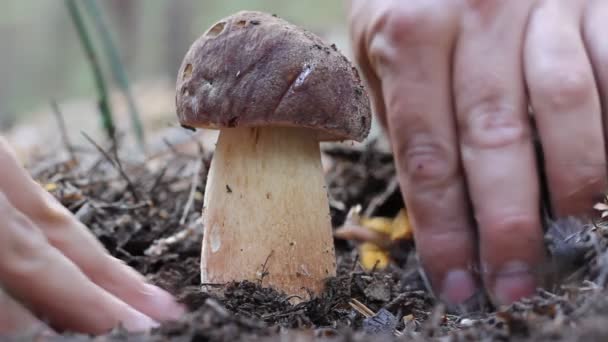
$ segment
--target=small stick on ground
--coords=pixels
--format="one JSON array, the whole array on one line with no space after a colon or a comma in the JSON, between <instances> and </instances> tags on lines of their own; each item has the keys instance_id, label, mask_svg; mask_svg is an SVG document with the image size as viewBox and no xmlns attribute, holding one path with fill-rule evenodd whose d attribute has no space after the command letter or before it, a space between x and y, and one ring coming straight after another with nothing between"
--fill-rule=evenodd
<instances>
[{"instance_id":1,"label":"small stick on ground","mask_svg":"<svg viewBox=\"0 0 608 342\"><path fill-rule=\"evenodd\" d=\"M135 187L123 169L121 164L116 161L99 145L88 135L84 132L81 132L82 135L110 162L112 166L116 168L120 174L122 178L124 178L127 183L127 187L132 194L135 200L139 202L140 198L138 194Z\"/></svg>"},{"instance_id":2,"label":"small stick on ground","mask_svg":"<svg viewBox=\"0 0 608 342\"><path fill-rule=\"evenodd\" d=\"M377 209L385 203L395 192L399 190L399 184L397 179L398 178L394 176L389 182L385 190L381 193L373 198L370 202L363 215L367 217L373 216Z\"/></svg>"},{"instance_id":3,"label":"small stick on ground","mask_svg":"<svg viewBox=\"0 0 608 342\"><path fill-rule=\"evenodd\" d=\"M144 252L145 255L154 256L159 256L163 254L169 247L185 240L190 237L196 233L196 225L188 225L185 229L181 230L176 233L164 238L159 239L154 241L152 245Z\"/></svg>"},{"instance_id":4,"label":"small stick on ground","mask_svg":"<svg viewBox=\"0 0 608 342\"><path fill-rule=\"evenodd\" d=\"M68 136L64 118L56 101L52 99L51 106L59 127L63 144L68 152L72 161L76 161L76 159L73 147Z\"/></svg>"},{"instance_id":5,"label":"small stick on ground","mask_svg":"<svg viewBox=\"0 0 608 342\"><path fill-rule=\"evenodd\" d=\"M367 318L374 317L375 313L365 305L356 299L354 297L349 303L350 306L355 310Z\"/></svg>"},{"instance_id":6,"label":"small stick on ground","mask_svg":"<svg viewBox=\"0 0 608 342\"><path fill-rule=\"evenodd\" d=\"M164 166L160 172L159 172L157 177L155 179L152 186L148 191L149 194L152 194L157 188L160 184L166 173L168 169L168 166Z\"/></svg>"},{"instance_id":7,"label":"small stick on ground","mask_svg":"<svg viewBox=\"0 0 608 342\"><path fill-rule=\"evenodd\" d=\"M263 280L268 274L268 272L267 265L270 258L273 255L274 251L275 250L271 250L271 251L266 258L262 266L262 269L260 274L259 283L261 285L263 281Z\"/></svg>"}]
</instances>

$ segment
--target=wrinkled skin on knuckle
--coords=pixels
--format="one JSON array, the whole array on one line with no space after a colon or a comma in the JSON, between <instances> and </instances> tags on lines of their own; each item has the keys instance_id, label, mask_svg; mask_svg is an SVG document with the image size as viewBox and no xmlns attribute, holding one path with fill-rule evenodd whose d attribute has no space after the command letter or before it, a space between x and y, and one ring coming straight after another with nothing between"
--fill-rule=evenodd
<instances>
[{"instance_id":1,"label":"wrinkled skin on knuckle","mask_svg":"<svg viewBox=\"0 0 608 342\"><path fill-rule=\"evenodd\" d=\"M534 1L519 1L497 0L464 0L462 2L464 9L462 19L461 26L484 30L495 26L497 22L504 21L506 25L513 26L514 22L515 24L513 15L521 10L527 13L533 5Z\"/></svg>"},{"instance_id":2,"label":"wrinkled skin on knuckle","mask_svg":"<svg viewBox=\"0 0 608 342\"><path fill-rule=\"evenodd\" d=\"M434 188L448 183L454 180L458 175L458 164L455 156L450 155L449 143L427 133L414 133L404 139L404 142L396 147L396 151L401 168L406 174L408 178L408 183L415 184L417 191L424 191L423 189L427 187Z\"/></svg>"},{"instance_id":3,"label":"wrinkled skin on knuckle","mask_svg":"<svg viewBox=\"0 0 608 342\"><path fill-rule=\"evenodd\" d=\"M526 236L528 232L536 228L537 220L533 215L524 213L519 213L516 211L510 212L507 210L495 210L491 213L481 213L476 216L480 229L482 235L486 234L490 234L496 237L496 240L502 241L502 238L517 236Z\"/></svg>"},{"instance_id":4,"label":"wrinkled skin on knuckle","mask_svg":"<svg viewBox=\"0 0 608 342\"><path fill-rule=\"evenodd\" d=\"M47 267L46 259L43 254L49 247L46 239L42 233L28 220L22 215L16 213L15 209L8 205L5 197L0 202L0 212L3 217L3 222L0 227L0 273L3 275L23 279L35 279L36 275Z\"/></svg>"},{"instance_id":5,"label":"wrinkled skin on knuckle","mask_svg":"<svg viewBox=\"0 0 608 342\"><path fill-rule=\"evenodd\" d=\"M449 223L440 227L421 227L425 232L418 232L416 239L417 243L426 246L435 246L432 248L427 248L419 251L426 259L431 260L440 261L444 263L447 262L445 257L451 257L465 255L472 251L463 250L462 246L468 246L472 248L474 241L471 241L471 234L467 234L463 229L463 227L451 226Z\"/></svg>"},{"instance_id":6,"label":"wrinkled skin on knuckle","mask_svg":"<svg viewBox=\"0 0 608 342\"><path fill-rule=\"evenodd\" d=\"M371 11L379 6L383 6L387 2L384 0L380 0L376 2L374 7L369 1L363 0L352 0L347 2L349 6L348 11L349 32L355 47L364 47L365 39L366 35L369 30L370 16ZM358 49L355 49L355 54L358 54Z\"/></svg>"},{"instance_id":7,"label":"wrinkled skin on knuckle","mask_svg":"<svg viewBox=\"0 0 608 342\"><path fill-rule=\"evenodd\" d=\"M362 74L362 79L366 86L370 96L370 100L375 116L380 122L382 126L386 129L387 125L386 118L386 110L382 93L381 82L370 63L369 57L367 52L366 37L371 19L368 19L373 16L374 11L380 7L384 6L386 2L391 0L380 0L373 3L365 0L353 0L348 2L350 4L349 13L350 35L354 57L358 67Z\"/></svg>"},{"instance_id":8,"label":"wrinkled skin on knuckle","mask_svg":"<svg viewBox=\"0 0 608 342\"><path fill-rule=\"evenodd\" d=\"M529 142L531 135L530 129L525 121L517 113L518 109L509 104L505 101L494 96L490 96L473 103L469 108L465 109L465 113L459 121L459 123L463 148L480 149L494 149Z\"/></svg>"},{"instance_id":9,"label":"wrinkled skin on knuckle","mask_svg":"<svg viewBox=\"0 0 608 342\"><path fill-rule=\"evenodd\" d=\"M471 238L471 234L467 234L461 230L461 227L455 227L451 229L444 226L444 232L439 229L428 231L434 228L429 226L427 232L416 234L416 244L419 246L427 246L417 249L424 269L430 274L432 284L437 291L441 285L442 276L451 270L456 269L462 269L471 270L475 268L472 260L469 260L469 256L473 254L475 241Z\"/></svg>"},{"instance_id":10,"label":"wrinkled skin on knuckle","mask_svg":"<svg viewBox=\"0 0 608 342\"><path fill-rule=\"evenodd\" d=\"M580 67L577 68L574 63L558 63L555 65L537 70L536 81L531 81L532 92L538 96L538 101L542 101L542 105L550 111L553 110L573 108L586 102L595 91L595 82L591 71Z\"/></svg>"},{"instance_id":11,"label":"wrinkled skin on knuckle","mask_svg":"<svg viewBox=\"0 0 608 342\"><path fill-rule=\"evenodd\" d=\"M465 0L464 2L468 11L475 14L488 17L497 11L509 1L502 0Z\"/></svg>"},{"instance_id":12,"label":"wrinkled skin on knuckle","mask_svg":"<svg viewBox=\"0 0 608 342\"><path fill-rule=\"evenodd\" d=\"M492 213L476 215L479 227L483 263L489 267L488 271L492 272L499 271L491 268L514 259L525 260L531 262L537 262L542 258L543 250L543 236L541 230L540 223L536 217L529 213L510 212L498 210Z\"/></svg>"},{"instance_id":13,"label":"wrinkled skin on knuckle","mask_svg":"<svg viewBox=\"0 0 608 342\"><path fill-rule=\"evenodd\" d=\"M456 27L455 15L446 10L445 6L435 1L392 1L389 6L385 6L373 17L365 38L371 64L376 68L381 68L387 65L399 63L402 50L418 44L436 44L444 41L449 37Z\"/></svg>"}]
</instances>

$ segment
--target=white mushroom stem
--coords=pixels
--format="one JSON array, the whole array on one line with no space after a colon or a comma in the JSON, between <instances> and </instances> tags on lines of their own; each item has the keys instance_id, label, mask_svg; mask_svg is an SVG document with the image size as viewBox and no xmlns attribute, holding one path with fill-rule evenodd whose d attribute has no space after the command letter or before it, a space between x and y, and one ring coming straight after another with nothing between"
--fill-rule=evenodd
<instances>
[{"instance_id":1,"label":"white mushroom stem","mask_svg":"<svg viewBox=\"0 0 608 342\"><path fill-rule=\"evenodd\" d=\"M321 164L319 144L314 131L300 128L271 127L267 128L230 128L221 130L209 173L205 192L203 213L204 233L201 266L201 278L203 283L223 283L242 280L261 281L263 286L271 286L288 294L308 298L308 290L318 294L323 288L324 279L335 275L336 264L326 188Z\"/></svg>"}]
</instances>

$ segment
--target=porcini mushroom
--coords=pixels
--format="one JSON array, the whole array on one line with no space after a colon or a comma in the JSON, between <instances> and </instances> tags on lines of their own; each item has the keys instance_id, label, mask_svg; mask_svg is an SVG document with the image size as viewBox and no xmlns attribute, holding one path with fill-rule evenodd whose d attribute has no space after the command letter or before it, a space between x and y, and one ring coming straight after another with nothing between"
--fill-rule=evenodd
<instances>
[{"instance_id":1,"label":"porcini mushroom","mask_svg":"<svg viewBox=\"0 0 608 342\"><path fill-rule=\"evenodd\" d=\"M209 172L205 191L203 214L204 235L202 245L201 278L203 283L222 283L245 280L261 280L263 285L271 286L288 294L306 297L309 292L320 293L324 279L334 275L336 267L328 201L320 157L319 141L363 140L369 132L371 120L369 102L356 70L334 46L327 46L320 38L277 17L258 12L239 12L216 23L191 46L180 68L176 88L176 105L180 123L187 127L220 129L220 133Z\"/></svg>"}]
</instances>

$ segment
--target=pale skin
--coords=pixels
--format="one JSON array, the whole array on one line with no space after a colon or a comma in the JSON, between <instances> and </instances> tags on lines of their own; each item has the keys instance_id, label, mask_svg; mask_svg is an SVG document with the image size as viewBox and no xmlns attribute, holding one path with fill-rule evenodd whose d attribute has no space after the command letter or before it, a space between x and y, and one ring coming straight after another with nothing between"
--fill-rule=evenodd
<instances>
[{"instance_id":1,"label":"pale skin","mask_svg":"<svg viewBox=\"0 0 608 342\"><path fill-rule=\"evenodd\" d=\"M536 134L541 142L551 208L555 217L591 214L592 207L606 188L606 157L604 133L608 110L608 42L605 38L608 0L551 0L523 1L489 0L350 0L350 24L355 54L367 81L376 113L386 128L395 156L400 184L414 226L417 250L426 275L436 295L449 304L461 304L485 290L496 305L506 304L533 293L542 273L545 259L540 210L540 180L533 140ZM533 108L536 129L531 126L528 106Z\"/></svg>"},{"instance_id":2,"label":"pale skin","mask_svg":"<svg viewBox=\"0 0 608 342\"><path fill-rule=\"evenodd\" d=\"M485 290L496 304L507 304L533 292L545 258L542 243L539 179L527 106L532 105L539 139L543 145L544 161L552 209L556 216L586 215L606 185L606 161L604 131L608 100L608 46L603 19L608 18L608 0L519 1L495 0L351 0L350 20L355 52L366 79L377 115L385 125L394 150L401 185L414 226L418 252L426 274L438 298L456 305ZM104 332L120 323L132 330L147 329L164 320L178 318L184 311L167 293L146 283L140 275L107 254L89 232L26 174L4 141L0 141L0 287L0 334L43 326L42 320L57 328L96 333Z\"/></svg>"},{"instance_id":3,"label":"pale skin","mask_svg":"<svg viewBox=\"0 0 608 342\"><path fill-rule=\"evenodd\" d=\"M0 136L0 240L0 335L22 332L31 329L40 329L51 333L55 330L67 330L94 334L106 332L120 324L130 331L148 330L164 321L178 319L186 310L167 292L146 282L144 277L117 259L109 255L91 233L75 217L40 186L30 178L17 159L5 140Z\"/></svg>"}]
</instances>

